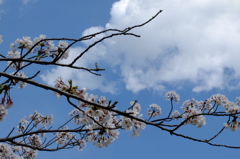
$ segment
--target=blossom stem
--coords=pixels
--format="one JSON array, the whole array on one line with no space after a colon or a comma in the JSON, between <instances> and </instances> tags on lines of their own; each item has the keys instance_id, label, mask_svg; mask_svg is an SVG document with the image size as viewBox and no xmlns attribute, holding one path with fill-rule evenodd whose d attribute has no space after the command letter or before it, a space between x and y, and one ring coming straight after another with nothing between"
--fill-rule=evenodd
<instances>
[{"instance_id":1,"label":"blossom stem","mask_svg":"<svg viewBox=\"0 0 240 159\"><path fill-rule=\"evenodd\" d=\"M169 118L173 110L173 102L171 101L173 101L172 97L170 101L171 103L171 109L169 113L167 118Z\"/></svg>"}]
</instances>

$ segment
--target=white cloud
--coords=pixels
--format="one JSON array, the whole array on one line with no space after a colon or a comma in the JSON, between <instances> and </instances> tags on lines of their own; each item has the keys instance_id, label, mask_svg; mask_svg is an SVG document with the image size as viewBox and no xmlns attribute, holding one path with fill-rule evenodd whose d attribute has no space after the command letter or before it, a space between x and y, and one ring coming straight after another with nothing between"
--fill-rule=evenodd
<instances>
[{"instance_id":1,"label":"white cloud","mask_svg":"<svg viewBox=\"0 0 240 159\"><path fill-rule=\"evenodd\" d=\"M71 79L73 80L73 84L79 86L80 90L82 88L86 88L91 90L98 89L102 91L103 92L109 92L113 94L117 93L118 91L118 87L117 89L118 82L112 81L107 81L104 77L100 76L97 76L92 74L87 71L65 68L67 67L57 67L50 70L48 70L40 77L44 80L43 81L50 85L54 86L54 80L61 76L66 83L67 83L67 81ZM98 50L95 50L91 51L92 55L88 56L83 56L80 60L75 63L76 66L79 66L89 68L95 68L95 62L99 59L104 55L104 46L100 51L99 47ZM71 53L68 59L64 60L63 63L70 63L82 50L83 52L83 48L79 47L74 47L76 48L71 49Z\"/></svg>"},{"instance_id":2,"label":"white cloud","mask_svg":"<svg viewBox=\"0 0 240 159\"><path fill-rule=\"evenodd\" d=\"M129 37L125 36L112 39L111 43L104 43L98 46L99 48L104 47L105 53L97 58L109 62L113 70L120 70L121 77L125 84L127 89L136 92L146 89L163 90L165 84L173 84L190 83L193 87L193 91L197 92L210 90L214 88L227 89L225 88L233 89L240 88L240 83L238 80L240 77L240 47L239 43L240 39L240 20L239 22L240 9L239 11L240 1L236 0L229 1L221 0L196 0L174 1L174 3L167 0L150 0L146 1L140 0L122 0L114 3L111 10L111 20L106 24L105 28L118 28L122 29L126 27L142 23L154 15L160 9L164 10L156 19L145 26L139 29L134 30L133 32L141 35L141 38ZM232 85L231 81L235 81L235 86ZM97 28L89 28L92 30Z\"/></svg>"},{"instance_id":3,"label":"white cloud","mask_svg":"<svg viewBox=\"0 0 240 159\"><path fill-rule=\"evenodd\" d=\"M238 43L240 40L240 23L238 20L240 1L231 1L231 3L224 1L189 1L173 1L176 3L171 3L166 0L152 0L148 1L134 0L123 0L116 3L113 7L111 13L112 17L107 27L124 27L142 22L153 15L159 9L164 9L163 13L152 22L143 27L137 31L142 37L133 41L133 39L124 37L116 40L116 51L120 54L124 53L124 57L120 65L122 73L128 89L137 92L143 89L150 88L154 88L165 82L170 84L181 81L188 81L194 84L193 91L198 91L209 90L213 88L224 88L228 85L224 82L229 81L226 77L231 78L240 78L240 71L238 59L240 58L240 46ZM227 67L234 70L233 76L228 76L224 71Z\"/></svg>"},{"instance_id":4,"label":"white cloud","mask_svg":"<svg viewBox=\"0 0 240 159\"><path fill-rule=\"evenodd\" d=\"M39 0L21 0L24 5L26 5L30 3L31 2L35 3L36 2Z\"/></svg>"},{"instance_id":5,"label":"white cloud","mask_svg":"<svg viewBox=\"0 0 240 159\"><path fill-rule=\"evenodd\" d=\"M30 2L30 0L22 0L23 4L26 4Z\"/></svg>"},{"instance_id":6,"label":"white cloud","mask_svg":"<svg viewBox=\"0 0 240 159\"><path fill-rule=\"evenodd\" d=\"M1 19L1 14L5 12L4 11L3 9L0 9L0 21ZM0 0L0 4L1 6L4 2L4 0Z\"/></svg>"}]
</instances>

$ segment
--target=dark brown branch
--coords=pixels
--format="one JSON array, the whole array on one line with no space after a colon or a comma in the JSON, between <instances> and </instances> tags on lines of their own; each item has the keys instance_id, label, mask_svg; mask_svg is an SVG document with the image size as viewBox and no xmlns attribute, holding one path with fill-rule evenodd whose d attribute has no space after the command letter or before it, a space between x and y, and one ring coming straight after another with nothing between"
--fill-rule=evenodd
<instances>
[{"instance_id":1,"label":"dark brown branch","mask_svg":"<svg viewBox=\"0 0 240 159\"><path fill-rule=\"evenodd\" d=\"M54 63L51 61L52 62L44 61L32 60L28 59L14 58L9 58L1 59L0 57L0 61L20 61L20 60L24 62L28 62L42 65L53 65L62 67L66 67L76 69L80 69L85 70L93 74L100 76L100 74L94 73L100 71L104 71L105 69L96 68L92 69L82 67L71 65L71 66L68 64Z\"/></svg>"}]
</instances>

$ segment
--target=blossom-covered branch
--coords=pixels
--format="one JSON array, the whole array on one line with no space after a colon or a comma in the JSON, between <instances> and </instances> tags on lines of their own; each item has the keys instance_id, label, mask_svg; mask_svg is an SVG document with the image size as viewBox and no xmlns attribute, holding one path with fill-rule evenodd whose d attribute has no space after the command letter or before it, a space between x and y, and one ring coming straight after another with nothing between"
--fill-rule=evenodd
<instances>
[{"instance_id":1,"label":"blossom-covered branch","mask_svg":"<svg viewBox=\"0 0 240 159\"><path fill-rule=\"evenodd\" d=\"M35 38L25 37L18 39L10 45L10 50L7 55L0 53L0 62L7 62L7 66L0 74L0 93L2 98L0 105L0 121L4 122L10 108L14 106L14 101L9 92L14 91L16 84L21 88L25 88L28 84L43 89L52 91L59 98L64 97L73 109L71 112L66 112L70 118L65 122L58 126L53 124L54 115L48 115L46 116L36 111L31 115L23 117L15 128L7 135L0 138L0 154L1 158L36 158L38 151L55 151L77 147L80 151L85 147L87 143L91 142L98 147L106 147L116 140L122 130L128 131L132 133L132 137L139 136L141 131L148 126L153 126L173 135L215 146L219 146L231 148L240 148L240 146L235 146L215 143L213 140L220 136L225 129L229 129L235 131L239 129L240 123L238 120L240 112L240 97L236 98L236 102L229 101L226 96L219 94L214 95L203 101L197 101L196 99L186 100L180 108L176 109L175 103L179 103L181 97L174 91L166 92L166 99L170 101L169 110L163 109L157 103L150 104L148 109L143 110L140 104L136 100L131 102L129 107L124 110L118 108L121 102L109 100L106 97L89 94L86 88L79 89L70 78L66 84L60 75L56 80L54 87L43 84L34 80L39 75L40 69L33 74L29 74L26 68L31 68L33 64L36 65L66 67L72 69L84 70L96 75L101 75L97 72L105 70L99 67L96 63L94 68L87 68L75 65L77 61L92 48L106 39L124 35L139 37L141 36L129 32L136 28L141 27L147 24L159 15L162 11L161 9L157 14L147 21L141 24L126 28L122 30L114 29L108 29L76 39L68 38L48 38L44 35ZM199 138L180 133L179 129L187 125L192 125L200 128L206 125L209 116L220 118L224 117L226 120L215 134L207 138ZM68 57L70 53L70 48L79 42L87 41L99 35L103 36L88 46L71 61L67 65L60 62ZM4 42L1 35L0 37L0 43ZM147 113L147 117L143 116Z\"/></svg>"}]
</instances>

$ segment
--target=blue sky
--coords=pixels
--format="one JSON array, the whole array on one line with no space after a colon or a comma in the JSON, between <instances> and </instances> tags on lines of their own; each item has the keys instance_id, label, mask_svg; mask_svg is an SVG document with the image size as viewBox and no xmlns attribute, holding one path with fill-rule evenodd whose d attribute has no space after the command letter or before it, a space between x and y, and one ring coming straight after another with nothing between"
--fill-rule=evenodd
<instances>
[{"instance_id":1,"label":"blue sky","mask_svg":"<svg viewBox=\"0 0 240 159\"><path fill-rule=\"evenodd\" d=\"M140 38L123 36L108 40L98 45L82 58L77 64L86 67L93 67L96 62L102 67L107 68L100 78L86 72L66 70L61 68L34 67L26 71L30 74L40 69L41 75L35 80L51 85L58 76L62 76L64 80L72 79L80 87L87 87L89 92L99 96L103 95L112 100L120 101L117 107L121 110L128 107L131 100L138 100L142 106L142 111L145 116L148 105L156 103L162 107L163 115L168 113L170 103L165 100L164 94L171 89L177 91L181 97L180 103L175 105L176 109L180 110L181 103L194 97L198 100L204 100L213 94L220 93L224 94L232 100L239 96L240 80L240 69L239 65L240 51L240 23L239 19L240 11L240 2L236 0L177 0L173 1L163 0L106 0L102 1L96 0L84 0L80 1L70 0L60 0L56 1L42 0L0 0L0 34L5 42L1 44L1 54L6 54L10 49L8 45L23 36L38 37L41 33L51 37L59 37L78 38L84 35L105 29L112 28L121 29L144 22L154 15L159 9L164 10L155 20L143 27L132 31L142 36ZM120 138L107 148L98 149L89 142L82 152L75 149L56 152L39 152L38 158L58 158L62 159L69 158L82 158L93 159L99 157L107 159L130 158L191 158L226 158L237 157L240 151L210 146L176 137L155 128L148 127L137 137L132 140L130 132L121 131ZM31 113L36 110L43 114L54 114L54 124L60 124L68 119L67 115L72 109L63 98L59 100L50 92L29 86L22 90L14 89L11 93L16 106L9 110L9 114L4 122L0 123L5 128L0 134L6 134L12 127L16 126L20 118ZM182 132L195 136L209 135L220 129L224 121L217 119L208 118L207 125L200 129L193 126L187 126ZM237 144L239 137L239 131L235 132L226 131L218 141L222 143L230 143ZM88 42L74 45L71 51L69 60L87 46ZM0 69L5 68L5 63L0 63Z\"/></svg>"}]
</instances>

